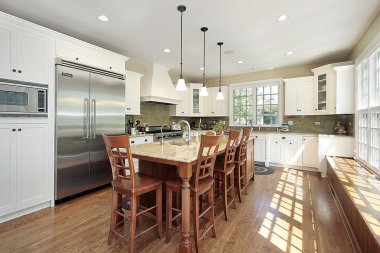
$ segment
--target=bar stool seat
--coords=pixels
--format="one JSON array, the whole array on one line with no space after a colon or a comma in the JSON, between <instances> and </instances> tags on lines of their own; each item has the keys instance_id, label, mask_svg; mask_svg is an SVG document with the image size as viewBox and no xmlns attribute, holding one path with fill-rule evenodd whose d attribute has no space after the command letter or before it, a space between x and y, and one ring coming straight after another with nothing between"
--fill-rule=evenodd
<instances>
[{"instance_id":1,"label":"bar stool seat","mask_svg":"<svg viewBox=\"0 0 380 253\"><path fill-rule=\"evenodd\" d=\"M152 177L135 173L135 187L132 187L131 182L126 180L115 179L112 182L113 189L124 194L125 195L129 195L132 193L137 193L142 194L150 191L158 186L163 183L163 181L159 179Z\"/></svg>"},{"instance_id":2,"label":"bar stool seat","mask_svg":"<svg viewBox=\"0 0 380 253\"><path fill-rule=\"evenodd\" d=\"M190 188L191 192L196 192L200 194L202 194L208 191L213 184L214 183L214 179L211 177L206 177L206 178L199 180L198 188L194 186L194 182L192 179L190 182ZM170 179L165 182L166 186L171 188L174 190L181 191L182 187L182 183L181 179Z\"/></svg>"}]
</instances>

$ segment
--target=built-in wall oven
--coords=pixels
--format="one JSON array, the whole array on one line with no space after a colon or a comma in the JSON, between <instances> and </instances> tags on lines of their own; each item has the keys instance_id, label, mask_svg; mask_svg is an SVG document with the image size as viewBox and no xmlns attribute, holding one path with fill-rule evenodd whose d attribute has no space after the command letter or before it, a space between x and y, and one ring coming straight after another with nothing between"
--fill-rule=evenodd
<instances>
[{"instance_id":1,"label":"built-in wall oven","mask_svg":"<svg viewBox=\"0 0 380 253\"><path fill-rule=\"evenodd\" d=\"M47 92L48 90L47 85L41 84L28 83L5 80L0 79L0 116L34 116L47 117Z\"/></svg>"}]
</instances>

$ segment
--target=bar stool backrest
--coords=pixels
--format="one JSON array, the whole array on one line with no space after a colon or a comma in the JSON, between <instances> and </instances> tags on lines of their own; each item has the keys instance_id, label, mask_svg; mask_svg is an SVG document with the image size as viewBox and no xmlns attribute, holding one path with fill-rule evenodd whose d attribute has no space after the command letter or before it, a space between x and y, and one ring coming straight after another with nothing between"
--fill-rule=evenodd
<instances>
[{"instance_id":1,"label":"bar stool backrest","mask_svg":"<svg viewBox=\"0 0 380 253\"><path fill-rule=\"evenodd\" d=\"M229 137L226 146L224 158L224 170L232 164L234 164L236 151L237 149L240 135L240 131L230 131L229 133Z\"/></svg>"},{"instance_id":2,"label":"bar stool backrest","mask_svg":"<svg viewBox=\"0 0 380 253\"><path fill-rule=\"evenodd\" d=\"M213 171L215 163L216 155L217 155L220 143L222 137L219 135L214 136L210 135L201 135L201 139L200 146L198 154L197 164L195 174L194 186L197 188L199 184L199 180L203 179L207 177L213 177Z\"/></svg>"},{"instance_id":3,"label":"bar stool backrest","mask_svg":"<svg viewBox=\"0 0 380 253\"><path fill-rule=\"evenodd\" d=\"M127 180L131 181L131 187L135 189L135 171L130 147L129 136L127 135L112 136L103 134L103 138L106 148L107 153L109 158L112 170L113 180Z\"/></svg>"},{"instance_id":4,"label":"bar stool backrest","mask_svg":"<svg viewBox=\"0 0 380 253\"><path fill-rule=\"evenodd\" d=\"M252 132L252 128L245 128L244 127L243 132L239 146L238 151L237 160L240 161L244 161L246 158L248 140Z\"/></svg>"}]
</instances>

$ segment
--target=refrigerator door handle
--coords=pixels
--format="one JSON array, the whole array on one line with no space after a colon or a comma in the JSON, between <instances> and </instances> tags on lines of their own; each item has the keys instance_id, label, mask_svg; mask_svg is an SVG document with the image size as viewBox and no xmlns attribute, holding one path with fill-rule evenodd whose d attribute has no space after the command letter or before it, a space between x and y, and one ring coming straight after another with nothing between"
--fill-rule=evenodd
<instances>
[{"instance_id":1,"label":"refrigerator door handle","mask_svg":"<svg viewBox=\"0 0 380 253\"><path fill-rule=\"evenodd\" d=\"M93 111L92 118L92 138L95 139L96 137L96 99L92 99L92 104L93 108L92 113Z\"/></svg>"},{"instance_id":2,"label":"refrigerator door handle","mask_svg":"<svg viewBox=\"0 0 380 253\"><path fill-rule=\"evenodd\" d=\"M84 107L85 111L84 120L84 139L88 139L89 137L90 126L89 117L89 109L90 103L89 105L89 100L90 99L86 98L84 100Z\"/></svg>"}]
</instances>

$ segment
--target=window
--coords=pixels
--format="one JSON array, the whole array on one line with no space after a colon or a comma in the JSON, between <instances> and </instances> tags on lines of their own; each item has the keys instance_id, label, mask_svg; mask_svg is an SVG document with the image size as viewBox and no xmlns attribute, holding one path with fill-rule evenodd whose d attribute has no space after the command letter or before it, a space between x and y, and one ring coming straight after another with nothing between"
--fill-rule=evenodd
<instances>
[{"instance_id":1,"label":"window","mask_svg":"<svg viewBox=\"0 0 380 253\"><path fill-rule=\"evenodd\" d=\"M281 80L267 80L265 81L260 81L251 83L237 84L231 84L231 109L230 125L237 126L279 126L282 122L280 101L281 87Z\"/></svg>"},{"instance_id":2,"label":"window","mask_svg":"<svg viewBox=\"0 0 380 253\"><path fill-rule=\"evenodd\" d=\"M357 83L356 88L357 98L356 117L358 127L356 136L357 150L356 158L373 170L378 173L380 173L380 48L379 50L361 62L356 69Z\"/></svg>"}]
</instances>

